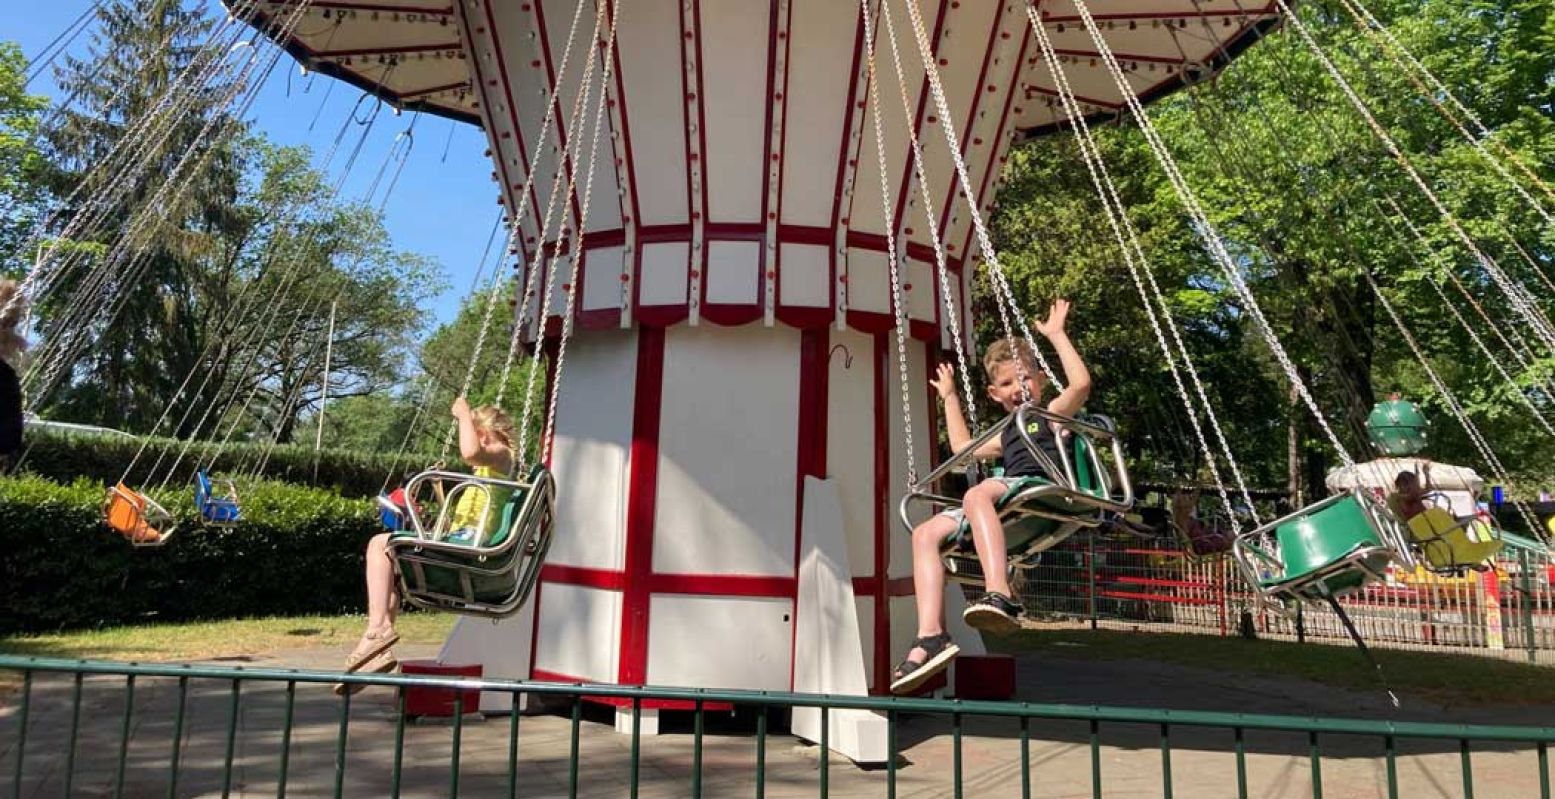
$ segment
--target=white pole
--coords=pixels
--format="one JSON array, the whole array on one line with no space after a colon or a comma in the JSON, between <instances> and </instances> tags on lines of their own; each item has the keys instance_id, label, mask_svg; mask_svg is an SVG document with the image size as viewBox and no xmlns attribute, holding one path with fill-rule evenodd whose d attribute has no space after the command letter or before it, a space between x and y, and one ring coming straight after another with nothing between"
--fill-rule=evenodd
<instances>
[{"instance_id":1,"label":"white pole","mask_svg":"<svg viewBox=\"0 0 1555 799\"><path fill-rule=\"evenodd\" d=\"M322 380L321 397L315 443L315 452L318 453L321 447L325 408L328 396L328 386L331 368L332 349L338 299L332 301L326 348L326 356Z\"/></svg>"}]
</instances>

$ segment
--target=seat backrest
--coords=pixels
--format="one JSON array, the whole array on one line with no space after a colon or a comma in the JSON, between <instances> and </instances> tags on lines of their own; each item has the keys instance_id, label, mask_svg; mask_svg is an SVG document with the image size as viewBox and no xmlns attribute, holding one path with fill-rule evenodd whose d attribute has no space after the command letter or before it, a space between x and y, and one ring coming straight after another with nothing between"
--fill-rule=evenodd
<instances>
[{"instance_id":1,"label":"seat backrest","mask_svg":"<svg viewBox=\"0 0 1555 799\"><path fill-rule=\"evenodd\" d=\"M206 504L212 496L212 484L207 474L203 471L197 471L195 477L195 489L196 503L202 505Z\"/></svg>"},{"instance_id":2,"label":"seat backrest","mask_svg":"<svg viewBox=\"0 0 1555 799\"><path fill-rule=\"evenodd\" d=\"M1444 509L1436 507L1430 507L1424 511L1409 518L1406 523L1412 538L1418 542L1428 541L1437 539L1458 525L1457 519Z\"/></svg>"},{"instance_id":3,"label":"seat backrest","mask_svg":"<svg viewBox=\"0 0 1555 799\"><path fill-rule=\"evenodd\" d=\"M1287 577L1306 573L1339 561L1362 546L1376 546L1382 543L1358 499L1352 494L1314 512L1301 514L1280 525L1275 532L1280 560L1285 564L1285 573Z\"/></svg>"},{"instance_id":4,"label":"seat backrest","mask_svg":"<svg viewBox=\"0 0 1555 799\"><path fill-rule=\"evenodd\" d=\"M497 525L484 545L488 547L496 546L504 542L512 535L514 526L524 503L526 496L525 492L515 491L503 505L497 518Z\"/></svg>"}]
</instances>

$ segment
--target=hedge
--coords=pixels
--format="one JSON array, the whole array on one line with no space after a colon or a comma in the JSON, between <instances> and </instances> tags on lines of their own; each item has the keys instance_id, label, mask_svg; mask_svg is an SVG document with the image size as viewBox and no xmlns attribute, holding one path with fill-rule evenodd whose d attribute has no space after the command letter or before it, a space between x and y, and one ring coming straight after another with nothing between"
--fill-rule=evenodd
<instances>
[{"instance_id":1,"label":"hedge","mask_svg":"<svg viewBox=\"0 0 1555 799\"><path fill-rule=\"evenodd\" d=\"M26 454L20 470L63 484L84 477L105 485L116 483L145 442L146 447L129 479L130 486L152 485L189 486L198 465L204 463L219 445L209 442L186 442L178 439L66 433L29 428L25 436ZM344 497L369 497L378 494L391 474L397 483L405 473L426 468L426 455L403 455L324 450L318 453L315 478L315 453L311 447L296 445L272 446L263 476L271 479L329 489ZM214 471L250 472L264 454L267 445L232 441L221 449ZM166 479L175 459L180 462L171 479ZM189 449L179 461L178 455L187 444Z\"/></svg>"},{"instance_id":2,"label":"hedge","mask_svg":"<svg viewBox=\"0 0 1555 799\"><path fill-rule=\"evenodd\" d=\"M178 529L164 547L135 549L101 523L102 487L85 478L65 486L30 475L0 478L0 549L0 633L37 632L138 622L354 612L364 609L363 552L367 539L380 530L371 501L343 498L325 491L265 481L242 485L242 522L231 528L205 527L198 522L191 494L185 491L153 493L178 519Z\"/></svg>"}]
</instances>

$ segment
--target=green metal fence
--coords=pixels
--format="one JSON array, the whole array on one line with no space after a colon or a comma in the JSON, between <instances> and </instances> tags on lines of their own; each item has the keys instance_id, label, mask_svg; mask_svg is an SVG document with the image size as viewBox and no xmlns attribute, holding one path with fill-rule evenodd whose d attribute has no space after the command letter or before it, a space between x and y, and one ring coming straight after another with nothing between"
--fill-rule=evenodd
<instances>
[{"instance_id":1,"label":"green metal fence","mask_svg":"<svg viewBox=\"0 0 1555 799\"><path fill-rule=\"evenodd\" d=\"M286 795L579 796L878 796L917 795L1038 796L1089 791L1091 795L1324 795L1326 779L1331 795L1463 795L1551 797L1548 746L1555 741L1555 727L1480 726L1058 705L538 683L406 675L341 675L323 672L0 657L0 671L20 674L20 684L4 693L0 747L11 771L2 785L13 796ZM562 702L559 714L476 721L455 714L445 726L406 725L405 692L423 688L552 697ZM829 714L863 710L886 718L889 756L883 770L858 770L828 752ZM686 706L689 728L657 738L642 735L634 713L630 738L584 726L586 697L635 709L667 700ZM823 737L811 760L797 766L792 748L774 752L770 743L785 711L819 707ZM332 695L325 687L341 679L392 689L393 703Z\"/></svg>"}]
</instances>

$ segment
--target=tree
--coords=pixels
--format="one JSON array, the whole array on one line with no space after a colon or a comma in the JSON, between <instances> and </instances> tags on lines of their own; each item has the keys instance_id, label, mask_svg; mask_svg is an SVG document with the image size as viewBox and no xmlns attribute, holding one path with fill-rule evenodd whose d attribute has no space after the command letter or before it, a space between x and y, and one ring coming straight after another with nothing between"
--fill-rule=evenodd
<instances>
[{"instance_id":1,"label":"tree","mask_svg":"<svg viewBox=\"0 0 1555 799\"><path fill-rule=\"evenodd\" d=\"M1437 421L1432 457L1486 467L1387 311L1390 305L1434 369L1507 463L1549 472L1539 456L1551 443L1526 406L1554 411L1555 354L1510 311L1512 304L1391 155L1298 34L1271 35L1238 58L1218 79L1159 102L1149 112L1280 339L1348 452L1365 459L1364 417L1374 400L1396 389L1429 407ZM1039 313L1045 299L1061 292L1081 298L1077 338L1099 374L1095 404L1122 417L1126 436L1146 467L1180 477L1203 477L1181 402L1159 400L1176 395L1072 138L1061 135L1024 144L1011 158L994 223L1015 288L1028 312ZM1237 456L1257 481L1279 482L1300 472L1312 496L1336 456L1276 365L1242 303L1230 290L1135 125L1098 128L1102 150L1167 298L1179 318ZM1547 314L1555 309L1555 233L1443 115L1440 92L1424 93L1387 44L1354 22L1341 4L1304 3L1297 7L1303 21L1409 160L1486 253L1535 294L1532 301ZM1490 133L1479 141L1550 209L1555 203L1547 188L1555 174L1555 116L1548 89L1555 76L1555 14L1547 2L1512 0L1468 4L1439 0L1384 0L1366 4L1412 52L1474 109ZM1298 438L1299 464L1286 464L1285 428ZM1437 291L1443 290L1475 331L1462 329ZM1422 246L1392 210L1394 202L1426 238ZM993 333L987 297L979 296L983 336ZM1501 363L1518 385L1510 386L1492 364ZM1491 357L1479 351L1474 335L1490 343Z\"/></svg>"},{"instance_id":2,"label":"tree","mask_svg":"<svg viewBox=\"0 0 1555 799\"><path fill-rule=\"evenodd\" d=\"M245 126L226 105L235 88L229 82L189 80L190 67L227 54L202 47L215 22L200 9L169 0L140 4L117 1L101 5L88 58L67 57L55 71L62 90L80 99L44 132L48 188L68 204L54 217L52 233L71 231L71 244L96 243L102 255L61 273L58 286L38 307L45 346L63 368L55 372L66 384L56 401L60 413L79 420L137 430L149 430L182 379L198 361L202 349L195 283L223 239L242 233L234 210L242 168L232 140ZM173 102L180 113L159 117L166 125L137 128L166 101ZM149 223L133 243L124 235L136 218ZM51 386L33 384L34 394L48 397Z\"/></svg>"},{"instance_id":3,"label":"tree","mask_svg":"<svg viewBox=\"0 0 1555 799\"><path fill-rule=\"evenodd\" d=\"M13 275L23 271L31 256L18 251L34 226L46 195L38 176L43 164L33 138L42 113L47 106L46 98L24 93L25 60L20 49L14 43L0 42L0 260L0 268Z\"/></svg>"}]
</instances>

